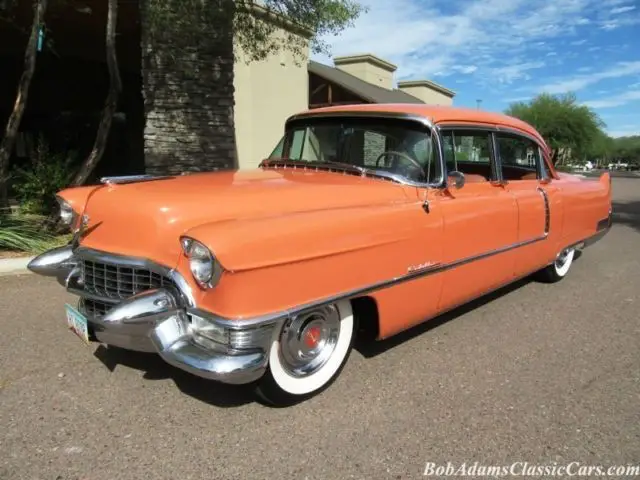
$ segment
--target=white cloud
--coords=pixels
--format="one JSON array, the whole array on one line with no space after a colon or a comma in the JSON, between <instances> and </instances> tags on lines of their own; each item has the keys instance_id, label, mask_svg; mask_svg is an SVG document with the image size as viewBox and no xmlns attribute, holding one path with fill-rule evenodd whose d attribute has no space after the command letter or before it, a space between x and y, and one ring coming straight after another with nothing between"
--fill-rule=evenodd
<instances>
[{"instance_id":1,"label":"white cloud","mask_svg":"<svg viewBox=\"0 0 640 480\"><path fill-rule=\"evenodd\" d=\"M577 28L588 23L594 8L611 10L610 0L564 0L560 2L549 2L545 0L476 0L448 2L445 14L434 0L362 0L370 11L356 20L353 28L346 29L339 37L322 39L331 45L333 56L370 52L398 65L397 79L426 78L438 74L442 76L474 72L460 70L461 66L475 67L480 79L489 83L497 81L507 82L528 77L526 71L540 66L533 67L518 58L532 59L530 49L543 47L558 37L574 34ZM316 55L316 60L331 63L330 58ZM526 69L520 73L515 69L518 64Z\"/></svg>"},{"instance_id":2,"label":"white cloud","mask_svg":"<svg viewBox=\"0 0 640 480\"><path fill-rule=\"evenodd\" d=\"M610 13L614 15L632 11L636 9L636 7L632 5L627 6L619 7L612 9Z\"/></svg>"},{"instance_id":3,"label":"white cloud","mask_svg":"<svg viewBox=\"0 0 640 480\"><path fill-rule=\"evenodd\" d=\"M507 103L523 102L527 102L527 101L531 100L532 97L530 96L521 96L523 97L508 98L503 101Z\"/></svg>"},{"instance_id":4,"label":"white cloud","mask_svg":"<svg viewBox=\"0 0 640 480\"><path fill-rule=\"evenodd\" d=\"M581 39L579 40L573 41L572 40L571 45L578 46L585 44L588 41L585 39Z\"/></svg>"},{"instance_id":5,"label":"white cloud","mask_svg":"<svg viewBox=\"0 0 640 480\"><path fill-rule=\"evenodd\" d=\"M630 90L617 95L611 96L607 98L598 100L593 100L584 102L583 104L592 108L611 108L620 106L625 105L630 102L640 100L640 90Z\"/></svg>"},{"instance_id":6,"label":"white cloud","mask_svg":"<svg viewBox=\"0 0 640 480\"><path fill-rule=\"evenodd\" d=\"M528 72L530 70L541 68L546 65L542 62L525 62L523 63L515 63L510 65L494 68L490 70L493 77L501 83L507 83L507 84L519 79L530 79Z\"/></svg>"},{"instance_id":7,"label":"white cloud","mask_svg":"<svg viewBox=\"0 0 640 480\"><path fill-rule=\"evenodd\" d=\"M462 74L471 74L478 70L478 67L474 65L459 65L461 66L456 66L450 67L454 70Z\"/></svg>"},{"instance_id":8,"label":"white cloud","mask_svg":"<svg viewBox=\"0 0 640 480\"><path fill-rule=\"evenodd\" d=\"M640 135L640 125L623 125L607 132L610 136L616 138L626 136L633 136Z\"/></svg>"},{"instance_id":9,"label":"white cloud","mask_svg":"<svg viewBox=\"0 0 640 480\"><path fill-rule=\"evenodd\" d=\"M617 78L638 74L640 73L640 61L632 62L621 62L607 69L602 69L587 75L580 75L573 78L561 80L557 82L544 85L538 88L539 91L546 92L552 94L565 93L571 91L577 91L606 79Z\"/></svg>"}]
</instances>

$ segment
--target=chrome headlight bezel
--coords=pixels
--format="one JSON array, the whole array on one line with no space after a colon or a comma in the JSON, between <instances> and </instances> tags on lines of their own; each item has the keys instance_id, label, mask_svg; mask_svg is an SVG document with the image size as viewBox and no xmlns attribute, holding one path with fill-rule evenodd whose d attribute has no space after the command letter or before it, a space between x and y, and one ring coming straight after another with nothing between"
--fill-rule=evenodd
<instances>
[{"instance_id":1,"label":"chrome headlight bezel","mask_svg":"<svg viewBox=\"0 0 640 480\"><path fill-rule=\"evenodd\" d=\"M69 203L61 197L57 196L56 195L56 199L59 205L59 216L63 224L67 225L72 228L75 224L77 220L78 216L77 212L73 208L70 203Z\"/></svg>"},{"instance_id":2,"label":"chrome headlight bezel","mask_svg":"<svg viewBox=\"0 0 640 480\"><path fill-rule=\"evenodd\" d=\"M193 277L202 288L212 288L218 283L223 271L222 267L213 254L204 244L190 237L182 236L180 241L183 252L189 261L189 266Z\"/></svg>"}]
</instances>

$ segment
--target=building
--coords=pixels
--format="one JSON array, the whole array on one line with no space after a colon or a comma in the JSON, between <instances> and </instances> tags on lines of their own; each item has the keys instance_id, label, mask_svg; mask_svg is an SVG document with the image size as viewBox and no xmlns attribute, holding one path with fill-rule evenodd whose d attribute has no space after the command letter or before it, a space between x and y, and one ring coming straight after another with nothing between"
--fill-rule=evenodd
<instances>
[{"instance_id":1,"label":"building","mask_svg":"<svg viewBox=\"0 0 640 480\"><path fill-rule=\"evenodd\" d=\"M206 35L195 45L181 45L180 32L167 32L159 38L151 38L145 32L145 3L121 0L117 36L118 57L123 84L119 112L111 131L108 149L94 176L143 173L162 174L230 168L252 168L269 155L282 136L286 117L308 108L354 103L426 103L451 105L455 93L428 80L395 82L396 66L372 54L335 57L333 67L310 60L308 46L296 55L286 49L259 61L252 61L239 47L230 23L215 17L205 26ZM51 5L46 17L49 34L55 48L44 47L40 53L20 137L34 137L43 132L54 141L68 138L59 131L77 132L69 145L59 147L77 150L82 159L91 148L108 86L104 48L105 2L96 0L71 0ZM3 126L15 98L15 88L20 75L26 38L9 29L0 31L0 120ZM283 19L269 16L267 20L277 22L275 34L284 38L292 33L305 40L311 33ZM28 29L31 15L29 2L19 2L16 18L23 29ZM267 18L265 10L255 6L255 16ZM220 4L223 9L225 0L211 0Z\"/></svg>"},{"instance_id":2,"label":"building","mask_svg":"<svg viewBox=\"0 0 640 480\"><path fill-rule=\"evenodd\" d=\"M243 168L253 168L272 151L282 135L284 122L289 116L303 110L329 106L359 103L423 103L439 105L453 105L454 92L429 80L401 81L394 86L395 65L372 54L365 54L333 58L334 66L326 65L312 60L296 65L293 55L284 52L260 62L236 64L234 73L236 142L238 151L238 167ZM267 92L283 91L283 95L272 95Z\"/></svg>"}]
</instances>

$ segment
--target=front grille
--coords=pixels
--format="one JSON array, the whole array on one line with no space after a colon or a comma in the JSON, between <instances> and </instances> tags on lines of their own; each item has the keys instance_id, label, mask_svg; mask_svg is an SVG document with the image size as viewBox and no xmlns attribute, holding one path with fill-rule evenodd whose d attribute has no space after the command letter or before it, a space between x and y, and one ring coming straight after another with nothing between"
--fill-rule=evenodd
<instances>
[{"instance_id":1,"label":"front grille","mask_svg":"<svg viewBox=\"0 0 640 480\"><path fill-rule=\"evenodd\" d=\"M102 316L119 302L143 291L175 285L172 280L154 271L125 264L108 263L82 259L79 265L81 270L82 287L87 296L80 299L79 307L82 312L91 317L98 317Z\"/></svg>"},{"instance_id":2,"label":"front grille","mask_svg":"<svg viewBox=\"0 0 640 480\"><path fill-rule=\"evenodd\" d=\"M81 265L81 274L83 279L85 291L93 295L113 299L124 299L146 290L163 287L172 282L159 274L149 270L123 265L102 263L86 260L82 260Z\"/></svg>"},{"instance_id":3,"label":"front grille","mask_svg":"<svg viewBox=\"0 0 640 480\"><path fill-rule=\"evenodd\" d=\"M79 302L79 310L90 317L96 318L104 315L114 305L103 302L86 298L81 298Z\"/></svg>"}]
</instances>

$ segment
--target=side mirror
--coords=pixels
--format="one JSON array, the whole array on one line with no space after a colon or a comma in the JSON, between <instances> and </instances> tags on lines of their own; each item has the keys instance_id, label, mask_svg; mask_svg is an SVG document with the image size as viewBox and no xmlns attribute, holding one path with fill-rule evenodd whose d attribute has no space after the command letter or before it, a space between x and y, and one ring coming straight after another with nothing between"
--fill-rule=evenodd
<instances>
[{"instance_id":1,"label":"side mirror","mask_svg":"<svg viewBox=\"0 0 640 480\"><path fill-rule=\"evenodd\" d=\"M447 181L447 187L450 188L460 189L464 186L465 182L465 177L463 173L459 171L452 171L448 172Z\"/></svg>"}]
</instances>

